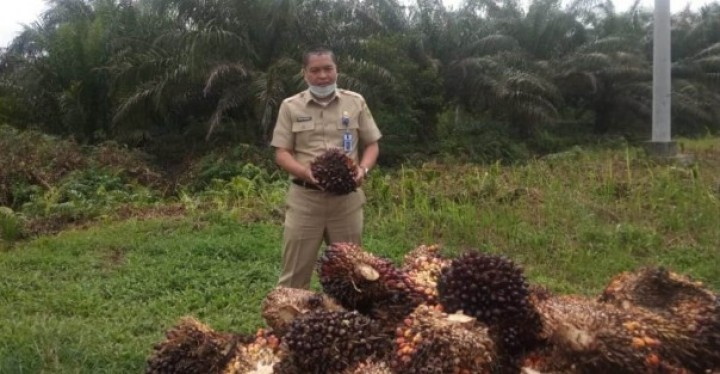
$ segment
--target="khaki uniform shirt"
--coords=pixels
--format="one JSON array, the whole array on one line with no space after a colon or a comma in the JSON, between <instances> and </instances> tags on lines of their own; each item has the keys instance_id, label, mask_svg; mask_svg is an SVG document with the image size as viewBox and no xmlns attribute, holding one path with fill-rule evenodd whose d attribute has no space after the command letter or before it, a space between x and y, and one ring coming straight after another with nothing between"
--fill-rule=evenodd
<instances>
[{"instance_id":1,"label":"khaki uniform shirt","mask_svg":"<svg viewBox=\"0 0 720 374\"><path fill-rule=\"evenodd\" d=\"M304 91L286 99L281 104L271 143L273 147L282 148L292 151L297 161L306 166L315 158L331 148L338 148L343 149L343 136L347 130L352 136L352 145L349 155L357 164L359 160L358 148L360 143L364 145L375 143L381 138L381 134L364 99L360 94L346 90L338 89L333 99L326 103L316 101L308 90ZM343 114L349 118L347 129L342 120Z\"/></svg>"}]
</instances>

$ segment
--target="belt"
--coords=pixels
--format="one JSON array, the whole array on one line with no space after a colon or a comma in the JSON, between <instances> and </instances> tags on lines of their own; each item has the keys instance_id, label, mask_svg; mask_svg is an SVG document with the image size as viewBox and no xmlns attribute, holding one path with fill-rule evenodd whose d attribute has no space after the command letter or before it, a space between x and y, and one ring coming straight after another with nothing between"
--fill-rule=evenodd
<instances>
[{"instance_id":1,"label":"belt","mask_svg":"<svg viewBox=\"0 0 720 374\"><path fill-rule=\"evenodd\" d=\"M309 189L321 191L320 187L312 183L299 179L292 179L292 183L299 186Z\"/></svg>"}]
</instances>

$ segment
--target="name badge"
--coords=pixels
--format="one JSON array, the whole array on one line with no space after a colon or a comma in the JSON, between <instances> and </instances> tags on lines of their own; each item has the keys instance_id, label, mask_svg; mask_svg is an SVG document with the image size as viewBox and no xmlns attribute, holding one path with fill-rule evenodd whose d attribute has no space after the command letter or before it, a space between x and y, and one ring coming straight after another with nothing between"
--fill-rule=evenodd
<instances>
[{"instance_id":1,"label":"name badge","mask_svg":"<svg viewBox=\"0 0 720 374\"><path fill-rule=\"evenodd\" d=\"M310 116L301 116L296 118L296 122L304 122L312 120L312 117Z\"/></svg>"},{"instance_id":2,"label":"name badge","mask_svg":"<svg viewBox=\"0 0 720 374\"><path fill-rule=\"evenodd\" d=\"M353 137L351 133L347 132L343 134L343 148L346 153L350 153L352 149Z\"/></svg>"}]
</instances>

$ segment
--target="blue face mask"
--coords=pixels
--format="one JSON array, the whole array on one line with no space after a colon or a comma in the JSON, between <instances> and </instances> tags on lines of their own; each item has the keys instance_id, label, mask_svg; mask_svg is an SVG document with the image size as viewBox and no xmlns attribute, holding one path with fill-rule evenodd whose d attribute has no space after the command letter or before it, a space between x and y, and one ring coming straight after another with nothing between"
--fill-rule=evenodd
<instances>
[{"instance_id":1,"label":"blue face mask","mask_svg":"<svg viewBox=\"0 0 720 374\"><path fill-rule=\"evenodd\" d=\"M335 83L324 86L319 86L309 85L309 89L311 93L315 96L319 98L326 98L333 94L336 90L337 86L337 84Z\"/></svg>"}]
</instances>

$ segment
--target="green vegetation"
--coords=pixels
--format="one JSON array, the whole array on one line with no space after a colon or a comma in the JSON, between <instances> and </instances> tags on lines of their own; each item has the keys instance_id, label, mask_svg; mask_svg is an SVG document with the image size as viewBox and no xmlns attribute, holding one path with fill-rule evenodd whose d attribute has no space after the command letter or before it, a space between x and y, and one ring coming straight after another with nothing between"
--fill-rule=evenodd
<instances>
[{"instance_id":1,"label":"green vegetation","mask_svg":"<svg viewBox=\"0 0 720 374\"><path fill-rule=\"evenodd\" d=\"M531 150L539 153L557 152L552 133L576 132L574 139L613 135L634 139L645 136L652 111L652 12L636 4L625 12L616 11L611 1L532 0L526 4L518 1L465 0L453 8L446 8L442 1L350 0L59 0L51 2L47 11L0 52L0 123L72 138L82 144L98 144L109 140L143 149L168 165L199 158L221 145L267 144L281 100L305 88L300 75L302 51L321 44L333 49L339 59L339 86L363 93L395 155L387 153L384 162L399 165L408 153L432 154L441 151L487 161L521 159ZM720 50L720 5L715 2L700 9L680 11L672 16L673 134L700 137L720 130L720 92L717 84ZM498 134L517 144L501 149Z\"/></svg>"},{"instance_id":2,"label":"green vegetation","mask_svg":"<svg viewBox=\"0 0 720 374\"><path fill-rule=\"evenodd\" d=\"M339 59L339 86L364 94L384 135L380 163L365 186L367 197L365 247L395 260L420 243L441 243L449 254L471 247L507 255L524 265L531 279L558 291L595 295L613 274L646 265L664 265L702 280L720 290L720 139L720 93L717 79L720 68L720 4L676 13L672 18L673 134L689 137L680 145L698 159L687 164L653 162L637 145L647 136L651 113L652 14L636 5L625 12L616 12L611 2L532 0L525 9L518 1L466 0L458 9L446 9L440 1L419 0L405 7L395 0L57 0L0 54L0 373L139 373L154 342L183 315L194 315L217 329L251 331L260 326L259 304L277 278L287 176L276 168L268 143L280 100L305 88L299 75L302 50L324 43L335 51Z\"/></svg>"},{"instance_id":3,"label":"green vegetation","mask_svg":"<svg viewBox=\"0 0 720 374\"><path fill-rule=\"evenodd\" d=\"M281 223L284 193L287 183L282 174L247 165L232 174L180 191L176 197L160 198L154 203L104 203L109 195L83 195L99 212L68 223L54 236L41 231L5 240L6 248L0 256L0 373L117 373L140 372L152 347L181 316L192 315L220 330L251 332L262 325L259 302L274 285L279 271ZM696 141L682 140L684 150L698 157L689 165L657 163L647 158L640 149L626 145L610 149L574 149L512 166L467 164L448 161L425 162L394 169L376 169L365 187L368 197L365 248L398 261L406 251L422 243L441 243L449 255L471 247L506 255L524 265L531 280L560 292L596 295L613 274L647 265L662 265L705 281L711 288L720 289L720 226L716 224L720 211L720 140L707 138ZM13 211L14 216L23 216L20 227L43 217L41 210ZM214 163L204 163L198 174Z\"/></svg>"}]
</instances>

